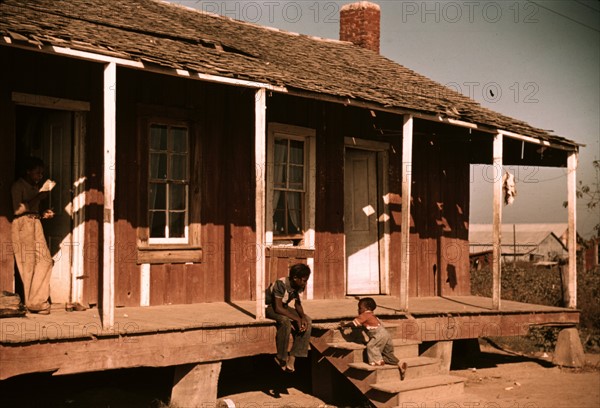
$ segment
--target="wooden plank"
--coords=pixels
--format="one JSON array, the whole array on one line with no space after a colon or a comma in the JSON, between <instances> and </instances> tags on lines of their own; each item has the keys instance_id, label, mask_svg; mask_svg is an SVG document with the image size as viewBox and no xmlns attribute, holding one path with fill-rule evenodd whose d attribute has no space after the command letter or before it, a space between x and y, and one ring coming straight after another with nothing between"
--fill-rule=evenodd
<instances>
[{"instance_id":1,"label":"wooden plank","mask_svg":"<svg viewBox=\"0 0 600 408\"><path fill-rule=\"evenodd\" d=\"M181 247L183 248L171 249L162 249L162 250L151 248L139 248L137 252L136 262L139 264L155 264L178 263L185 263L189 262L198 263L202 262L202 250L198 248L193 248Z\"/></svg>"},{"instance_id":2,"label":"wooden plank","mask_svg":"<svg viewBox=\"0 0 600 408\"><path fill-rule=\"evenodd\" d=\"M2 180L0 183L0 195L2 198L0 201L0 290L5 290L11 292L15 292L14 280L15 268L14 251L12 243L11 230L11 221L13 213L11 194L11 187L12 183L15 179L15 153L16 149L15 108L9 97L8 87L13 81L0 81L0 122L0 127L2 134L2 148L0 151L0 173ZM5 78L14 74L7 70L8 64L1 64L0 71Z\"/></svg>"},{"instance_id":3,"label":"wooden plank","mask_svg":"<svg viewBox=\"0 0 600 408\"><path fill-rule=\"evenodd\" d=\"M502 175L503 151L503 138L502 134L495 134L493 142L493 164L494 168L493 197L493 232L492 236L493 254L492 264L493 284L492 292L493 304L494 309L499 310L501 309L501 237L502 213Z\"/></svg>"},{"instance_id":4,"label":"wooden plank","mask_svg":"<svg viewBox=\"0 0 600 408\"><path fill-rule=\"evenodd\" d=\"M168 290L167 277L167 273L165 265L161 264L157 265L151 265L150 272L150 305L161 305L165 304L165 300L166 294Z\"/></svg>"},{"instance_id":5,"label":"wooden plank","mask_svg":"<svg viewBox=\"0 0 600 408\"><path fill-rule=\"evenodd\" d=\"M150 306L150 275L151 265L148 263L140 265L140 306Z\"/></svg>"},{"instance_id":6,"label":"wooden plank","mask_svg":"<svg viewBox=\"0 0 600 408\"><path fill-rule=\"evenodd\" d=\"M424 235L426 239L426 246L425 263L419 271L419 278L423 278L424 274L429 284L428 291L424 294L427 296L441 296L441 282L442 266L440 260L440 255L442 251L442 229L441 222L443 214L443 208L444 204L441 197L442 183L442 163L444 154L441 151L441 142L439 136L432 134L429 138L426 157L429 158L426 165L427 183L424 187L426 190L425 210L420 221L426 223L426 231Z\"/></svg>"},{"instance_id":7,"label":"wooden plank","mask_svg":"<svg viewBox=\"0 0 600 408\"><path fill-rule=\"evenodd\" d=\"M256 177L255 182L255 222L256 258L255 271L256 275L255 282L256 287L255 291L256 303L256 319L265 319L265 274L266 270L265 263L265 238L266 228L265 211L266 179L264 172L267 163L266 150L266 141L267 137L266 132L266 89L262 88L255 91L255 151L254 153Z\"/></svg>"},{"instance_id":8,"label":"wooden plank","mask_svg":"<svg viewBox=\"0 0 600 408\"><path fill-rule=\"evenodd\" d=\"M103 262L102 313L102 322L104 327L111 327L114 323L115 291L115 273L114 250L115 237L114 218L114 207L116 152L116 86L117 74L115 61L104 66L103 88L104 92L104 167L103 177L104 185L103 196L104 200L103 235Z\"/></svg>"},{"instance_id":9,"label":"wooden plank","mask_svg":"<svg viewBox=\"0 0 600 408\"><path fill-rule=\"evenodd\" d=\"M99 337L85 341L67 342L48 342L25 346L0 347L0 380L28 372L46 372L53 371L55 375L71 374L134 367L163 367L193 363L212 362L246 356L275 352L274 331L273 326L232 327L174 332L137 336L122 336Z\"/></svg>"},{"instance_id":10,"label":"wooden plank","mask_svg":"<svg viewBox=\"0 0 600 408\"><path fill-rule=\"evenodd\" d=\"M315 249L313 248L284 247L283 247L267 247L265 252L267 258L271 257L278 258L296 258L298 259L314 257Z\"/></svg>"},{"instance_id":11,"label":"wooden plank","mask_svg":"<svg viewBox=\"0 0 600 408\"><path fill-rule=\"evenodd\" d=\"M402 223L401 230L402 234L400 284L400 309L404 311L408 311L408 302L409 290L408 286L410 273L409 272L410 266L409 261L410 225L411 217L410 206L412 178L412 156L413 134L413 118L410 114L403 117L403 121L402 170Z\"/></svg>"},{"instance_id":12,"label":"wooden plank","mask_svg":"<svg viewBox=\"0 0 600 408\"><path fill-rule=\"evenodd\" d=\"M73 122L74 122L73 151L74 157L72 170L74 183L73 188L73 230L72 234L74 246L73 250L72 263L71 290L70 301L85 304L83 293L83 277L85 273L84 268L84 248L86 244L85 237L85 230L86 208L85 204L86 196L86 188L88 184L85 172L86 164L85 160L88 114L84 112L75 112Z\"/></svg>"},{"instance_id":13,"label":"wooden plank","mask_svg":"<svg viewBox=\"0 0 600 408\"><path fill-rule=\"evenodd\" d=\"M569 308L577 308L577 259L576 226L576 198L577 192L576 175L576 171L578 164L578 153L574 152L569 155L567 164L568 168L567 179L568 187L567 191L568 197L567 201L568 209L568 235L567 239L568 253L568 270L567 289L568 293L567 304Z\"/></svg>"},{"instance_id":14,"label":"wooden plank","mask_svg":"<svg viewBox=\"0 0 600 408\"><path fill-rule=\"evenodd\" d=\"M167 304L186 304L186 279L184 271L184 265L180 264L165 264L166 275L165 302Z\"/></svg>"},{"instance_id":15,"label":"wooden plank","mask_svg":"<svg viewBox=\"0 0 600 408\"><path fill-rule=\"evenodd\" d=\"M206 298L205 293L205 289L203 283L203 269L201 264L183 264L185 279L185 303L188 304L199 303L204 302Z\"/></svg>"},{"instance_id":16,"label":"wooden plank","mask_svg":"<svg viewBox=\"0 0 600 408\"><path fill-rule=\"evenodd\" d=\"M175 369L172 392L171 393L170 405L185 407L197 407L204 406L208 403L214 403L217 399L217 387L219 376L221 369L221 361L213 363L189 364L178 366Z\"/></svg>"},{"instance_id":17,"label":"wooden plank","mask_svg":"<svg viewBox=\"0 0 600 408\"><path fill-rule=\"evenodd\" d=\"M81 101L64 98L51 97L42 95L24 93L20 92L12 92L12 101L16 104L33 107L71 111L79 112L84 111L90 111L90 103L87 101Z\"/></svg>"}]
</instances>

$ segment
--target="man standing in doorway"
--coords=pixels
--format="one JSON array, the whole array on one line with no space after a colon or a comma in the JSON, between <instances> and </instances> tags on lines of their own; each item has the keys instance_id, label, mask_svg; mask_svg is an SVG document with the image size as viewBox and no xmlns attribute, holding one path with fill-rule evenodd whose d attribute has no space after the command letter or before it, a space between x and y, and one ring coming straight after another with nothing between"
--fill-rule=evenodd
<instances>
[{"instance_id":1,"label":"man standing in doorway","mask_svg":"<svg viewBox=\"0 0 600 408\"><path fill-rule=\"evenodd\" d=\"M54 212L50 208L40 213L40 202L48 196L55 183L49 180L42 186L38 185L43 178L44 164L42 160L36 157L27 157L24 163L24 174L13 185L11 190L14 214L12 225L12 238L17 266L23 283L26 308L32 313L45 314L50 314L50 281L53 263L44 235L41 219L48 219L54 217Z\"/></svg>"}]
</instances>

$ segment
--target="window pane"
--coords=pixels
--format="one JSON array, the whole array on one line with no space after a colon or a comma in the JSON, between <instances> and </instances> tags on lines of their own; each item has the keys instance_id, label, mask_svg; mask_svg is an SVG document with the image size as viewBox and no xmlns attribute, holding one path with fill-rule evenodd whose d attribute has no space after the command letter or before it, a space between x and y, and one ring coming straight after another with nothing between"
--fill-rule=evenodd
<instances>
[{"instance_id":1,"label":"window pane","mask_svg":"<svg viewBox=\"0 0 600 408\"><path fill-rule=\"evenodd\" d=\"M287 152L288 140L286 139L277 139L275 140L274 149L274 163L277 164L283 163L287 163Z\"/></svg>"},{"instance_id":2,"label":"window pane","mask_svg":"<svg viewBox=\"0 0 600 408\"><path fill-rule=\"evenodd\" d=\"M286 199L288 214L288 234L297 234L301 232L302 228L302 216L301 218L302 210L302 194L294 192L287 192L286 195Z\"/></svg>"},{"instance_id":3,"label":"window pane","mask_svg":"<svg viewBox=\"0 0 600 408\"><path fill-rule=\"evenodd\" d=\"M299 190L303 190L304 172L304 167L300 166L290 165L289 183L288 188L293 189Z\"/></svg>"},{"instance_id":4,"label":"window pane","mask_svg":"<svg viewBox=\"0 0 600 408\"><path fill-rule=\"evenodd\" d=\"M186 194L186 186L179 184L170 184L169 199L169 210L186 210L186 202L185 198Z\"/></svg>"},{"instance_id":5,"label":"window pane","mask_svg":"<svg viewBox=\"0 0 600 408\"><path fill-rule=\"evenodd\" d=\"M286 188L287 186L286 166L281 164L275 164L274 167L274 187L277 188Z\"/></svg>"},{"instance_id":6,"label":"window pane","mask_svg":"<svg viewBox=\"0 0 600 408\"><path fill-rule=\"evenodd\" d=\"M185 181L187 178L187 170L186 165L187 163L186 156L184 155L173 154L171 157L171 171L170 180L176 180Z\"/></svg>"},{"instance_id":7,"label":"window pane","mask_svg":"<svg viewBox=\"0 0 600 408\"><path fill-rule=\"evenodd\" d=\"M150 238L158 238L165 237L166 216L166 212L158 212L154 211L150 213L149 221L150 227Z\"/></svg>"},{"instance_id":8,"label":"window pane","mask_svg":"<svg viewBox=\"0 0 600 408\"><path fill-rule=\"evenodd\" d=\"M181 128L175 127L171 129L172 139L172 151L176 153L187 153L187 128Z\"/></svg>"},{"instance_id":9,"label":"window pane","mask_svg":"<svg viewBox=\"0 0 600 408\"><path fill-rule=\"evenodd\" d=\"M304 164L304 142L294 140L290 140L290 158L289 162L293 164Z\"/></svg>"},{"instance_id":10,"label":"window pane","mask_svg":"<svg viewBox=\"0 0 600 408\"><path fill-rule=\"evenodd\" d=\"M273 231L275 235L281 235L285 234L286 230L285 223L286 216L285 205L285 192L277 192L274 194L279 194L279 196L276 205L274 205L273 224Z\"/></svg>"},{"instance_id":11,"label":"window pane","mask_svg":"<svg viewBox=\"0 0 600 408\"><path fill-rule=\"evenodd\" d=\"M150 156L150 179L167 179L167 155L160 153L152 153Z\"/></svg>"},{"instance_id":12,"label":"window pane","mask_svg":"<svg viewBox=\"0 0 600 408\"><path fill-rule=\"evenodd\" d=\"M150 132L150 150L158 150L167 151L167 141L168 127L164 125L151 125Z\"/></svg>"},{"instance_id":13,"label":"window pane","mask_svg":"<svg viewBox=\"0 0 600 408\"><path fill-rule=\"evenodd\" d=\"M166 209L166 185L164 184L150 183L149 188L149 210L160 209Z\"/></svg>"},{"instance_id":14,"label":"window pane","mask_svg":"<svg viewBox=\"0 0 600 408\"><path fill-rule=\"evenodd\" d=\"M185 236L184 226L185 226L185 212L169 212L169 238L180 238Z\"/></svg>"},{"instance_id":15,"label":"window pane","mask_svg":"<svg viewBox=\"0 0 600 408\"><path fill-rule=\"evenodd\" d=\"M289 213L288 230L288 234L290 235L294 235L302 233L301 228L301 215L300 211L291 211L290 209Z\"/></svg>"}]
</instances>

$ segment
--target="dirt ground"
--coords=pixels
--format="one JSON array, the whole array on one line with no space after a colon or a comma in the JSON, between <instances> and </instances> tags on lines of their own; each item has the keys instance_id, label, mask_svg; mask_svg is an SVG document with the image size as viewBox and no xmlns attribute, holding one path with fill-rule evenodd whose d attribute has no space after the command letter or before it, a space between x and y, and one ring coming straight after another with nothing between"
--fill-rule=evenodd
<instances>
[{"instance_id":1,"label":"dirt ground","mask_svg":"<svg viewBox=\"0 0 600 408\"><path fill-rule=\"evenodd\" d=\"M587 365L581 369L563 368L551 365L551 355L543 355L528 357L506 353L484 344L479 358L471 362L473 366L451 371L453 375L458 375L466 378L465 393L461 398L425 403L405 403L401 408L423 408L427 407L444 408L586 408L600 408L600 354L586 354ZM286 387L278 382L274 387L223 395L221 399L227 399L233 402L236 408L317 407L329 408L342 406L363 407L364 402L359 400L341 405L336 405L336 401L323 401L302 390L302 384L294 385L290 378L290 386Z\"/></svg>"}]
</instances>

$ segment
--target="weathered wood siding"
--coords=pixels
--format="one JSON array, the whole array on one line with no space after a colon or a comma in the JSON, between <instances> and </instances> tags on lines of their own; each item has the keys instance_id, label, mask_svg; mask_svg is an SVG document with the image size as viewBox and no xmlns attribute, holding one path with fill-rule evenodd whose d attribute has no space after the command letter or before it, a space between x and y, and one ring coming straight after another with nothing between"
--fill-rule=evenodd
<instances>
[{"instance_id":1,"label":"weathered wood siding","mask_svg":"<svg viewBox=\"0 0 600 408\"><path fill-rule=\"evenodd\" d=\"M202 262L153 264L150 269L150 305L192 303L254 298L255 260L256 253L254 227L254 165L253 150L253 92L249 90L205 83L123 69L119 71L118 82L119 108L117 146L116 240L122 256L117 258L116 277L116 304L126 306L140 305L140 266L136 261L138 242L138 229L147 227L147 137L138 120L141 114L157 118L183 120L191 124L190 151L195 152L190 163L191 180L190 195L195 194L200 198L199 212L202 255Z\"/></svg>"},{"instance_id":2,"label":"weathered wood siding","mask_svg":"<svg viewBox=\"0 0 600 408\"><path fill-rule=\"evenodd\" d=\"M417 134L414 140L413 169L412 210L410 262L411 267L410 284L410 296L466 295L470 293L468 237L469 205L469 164L467 160L469 151L466 139L451 133L442 133L435 127L423 126L428 131L424 134Z\"/></svg>"}]
</instances>

